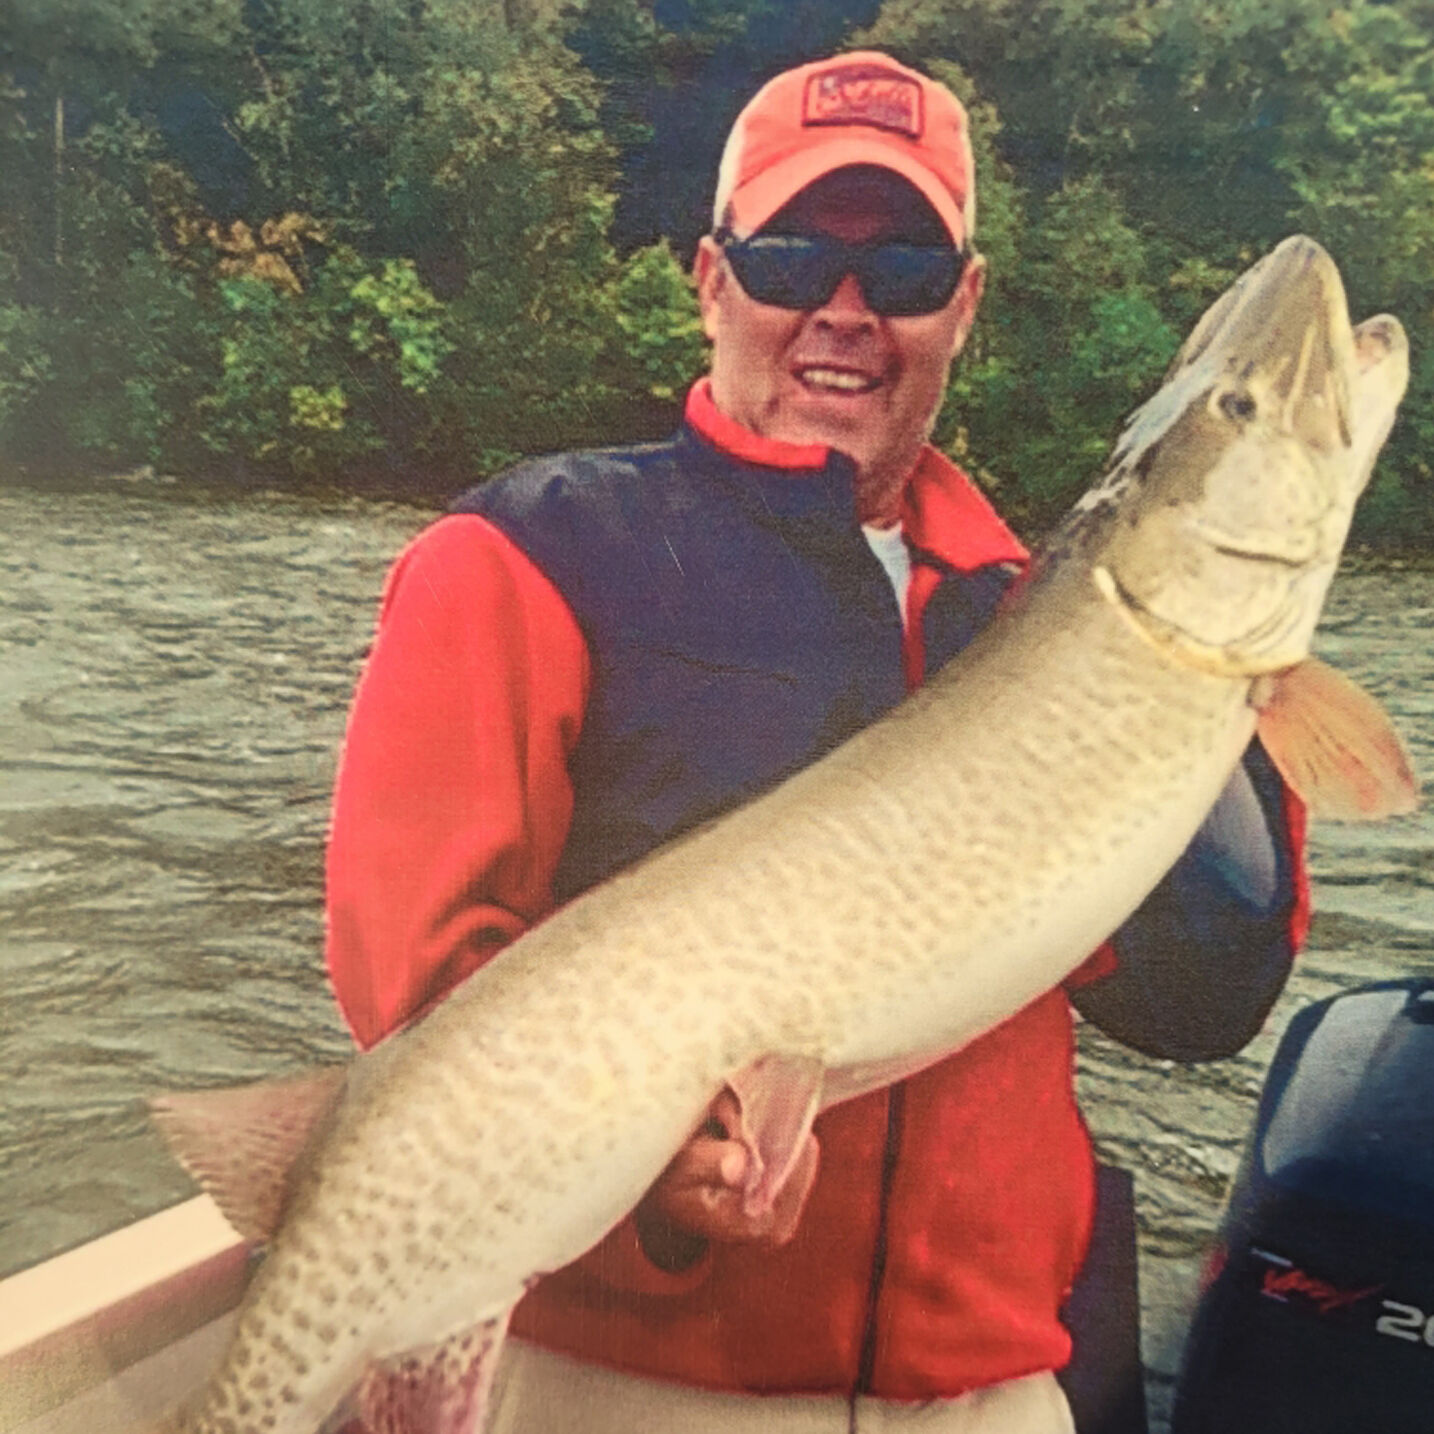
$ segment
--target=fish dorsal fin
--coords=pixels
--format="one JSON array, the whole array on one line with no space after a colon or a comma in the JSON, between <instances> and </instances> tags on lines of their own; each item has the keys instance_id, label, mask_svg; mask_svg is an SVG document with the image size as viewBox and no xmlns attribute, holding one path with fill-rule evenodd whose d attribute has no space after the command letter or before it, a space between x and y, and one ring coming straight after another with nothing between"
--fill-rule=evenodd
<instances>
[{"instance_id":1,"label":"fish dorsal fin","mask_svg":"<svg viewBox=\"0 0 1434 1434\"><path fill-rule=\"evenodd\" d=\"M480 1323L437 1345L371 1364L365 1373L357 1399L364 1434L479 1434L509 1317L507 1311L497 1318Z\"/></svg>"},{"instance_id":2,"label":"fish dorsal fin","mask_svg":"<svg viewBox=\"0 0 1434 1434\"><path fill-rule=\"evenodd\" d=\"M338 1103L348 1066L321 1068L296 1077L210 1091L165 1094L150 1101L152 1116L179 1163L211 1196L235 1229L248 1240L263 1243L271 1238L281 1219L291 1184L290 1177L318 1129Z\"/></svg>"},{"instance_id":3,"label":"fish dorsal fin","mask_svg":"<svg viewBox=\"0 0 1434 1434\"><path fill-rule=\"evenodd\" d=\"M760 1215L770 1210L801 1160L811 1136L811 1127L820 1106L824 1066L814 1058L770 1053L751 1063L728 1081L741 1107L741 1128L737 1135L748 1148L749 1160L743 1203L748 1215Z\"/></svg>"},{"instance_id":4,"label":"fish dorsal fin","mask_svg":"<svg viewBox=\"0 0 1434 1434\"><path fill-rule=\"evenodd\" d=\"M1406 750L1388 716L1376 700L1331 666L1312 658L1256 684L1251 700L1259 710L1258 731L1262 742L1279 771L1316 817L1340 820L1372 820L1413 812L1419 804L1419 785Z\"/></svg>"}]
</instances>

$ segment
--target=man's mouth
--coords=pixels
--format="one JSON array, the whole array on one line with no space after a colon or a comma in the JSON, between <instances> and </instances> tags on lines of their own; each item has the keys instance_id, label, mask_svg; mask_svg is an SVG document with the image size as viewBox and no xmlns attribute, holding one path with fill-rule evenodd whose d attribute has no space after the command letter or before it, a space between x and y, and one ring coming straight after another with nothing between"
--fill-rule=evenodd
<instances>
[{"instance_id":1,"label":"man's mouth","mask_svg":"<svg viewBox=\"0 0 1434 1434\"><path fill-rule=\"evenodd\" d=\"M808 365L795 368L795 376L802 385L811 391L845 394L860 394L874 391L881 383L879 376L856 370L816 365Z\"/></svg>"}]
</instances>

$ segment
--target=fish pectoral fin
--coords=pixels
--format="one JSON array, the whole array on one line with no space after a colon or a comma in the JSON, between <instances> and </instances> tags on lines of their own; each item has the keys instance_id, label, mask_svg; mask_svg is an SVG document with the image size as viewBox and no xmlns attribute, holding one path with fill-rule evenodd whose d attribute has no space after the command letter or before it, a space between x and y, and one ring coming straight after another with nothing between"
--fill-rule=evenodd
<instances>
[{"instance_id":1,"label":"fish pectoral fin","mask_svg":"<svg viewBox=\"0 0 1434 1434\"><path fill-rule=\"evenodd\" d=\"M1259 711L1257 733L1282 776L1316 817L1340 820L1374 820L1415 811L1419 803L1419 785L1403 742L1380 704L1341 672L1312 657L1255 685L1251 700Z\"/></svg>"},{"instance_id":2,"label":"fish pectoral fin","mask_svg":"<svg viewBox=\"0 0 1434 1434\"><path fill-rule=\"evenodd\" d=\"M480 1323L440 1343L370 1364L358 1390L357 1405L364 1434L479 1434L511 1312L506 1310L502 1315Z\"/></svg>"},{"instance_id":3,"label":"fish pectoral fin","mask_svg":"<svg viewBox=\"0 0 1434 1434\"><path fill-rule=\"evenodd\" d=\"M813 1058L769 1053L749 1065L727 1081L741 1107L741 1126L737 1137L748 1147L749 1163L743 1202L747 1214L755 1216L767 1213L798 1167L812 1137L812 1124L820 1107L824 1067L821 1062Z\"/></svg>"},{"instance_id":4,"label":"fish pectoral fin","mask_svg":"<svg viewBox=\"0 0 1434 1434\"><path fill-rule=\"evenodd\" d=\"M252 1242L268 1242L279 1224L292 1183L291 1175L342 1094L347 1067L335 1066L309 1072L297 1077L217 1090L167 1094L150 1100L150 1114L179 1163L213 1199L238 1233Z\"/></svg>"}]
</instances>

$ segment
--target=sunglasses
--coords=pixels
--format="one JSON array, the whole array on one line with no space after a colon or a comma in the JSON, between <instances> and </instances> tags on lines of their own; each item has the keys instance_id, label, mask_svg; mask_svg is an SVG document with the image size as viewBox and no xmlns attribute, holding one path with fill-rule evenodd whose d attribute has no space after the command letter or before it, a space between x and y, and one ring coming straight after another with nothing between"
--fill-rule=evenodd
<instances>
[{"instance_id":1,"label":"sunglasses","mask_svg":"<svg viewBox=\"0 0 1434 1434\"><path fill-rule=\"evenodd\" d=\"M714 235L741 287L756 302L792 310L813 310L828 302L847 273L855 275L869 308L885 317L929 315L945 307L953 297L966 263L966 254L951 245L931 246L897 242L849 243L829 237L760 232L742 240L724 227Z\"/></svg>"}]
</instances>

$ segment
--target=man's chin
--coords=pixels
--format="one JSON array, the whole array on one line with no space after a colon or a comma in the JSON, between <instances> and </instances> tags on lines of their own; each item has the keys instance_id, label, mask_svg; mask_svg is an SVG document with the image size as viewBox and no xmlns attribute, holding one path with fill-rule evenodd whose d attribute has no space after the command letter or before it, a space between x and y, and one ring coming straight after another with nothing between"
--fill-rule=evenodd
<instances>
[{"instance_id":1,"label":"man's chin","mask_svg":"<svg viewBox=\"0 0 1434 1434\"><path fill-rule=\"evenodd\" d=\"M786 441L798 444L826 446L859 462L873 447L870 438L863 430L867 427L855 416L849 417L827 413L794 414L782 424Z\"/></svg>"}]
</instances>

